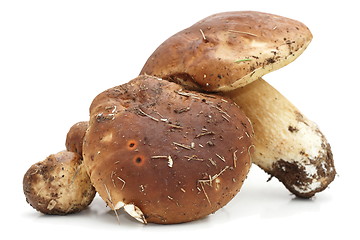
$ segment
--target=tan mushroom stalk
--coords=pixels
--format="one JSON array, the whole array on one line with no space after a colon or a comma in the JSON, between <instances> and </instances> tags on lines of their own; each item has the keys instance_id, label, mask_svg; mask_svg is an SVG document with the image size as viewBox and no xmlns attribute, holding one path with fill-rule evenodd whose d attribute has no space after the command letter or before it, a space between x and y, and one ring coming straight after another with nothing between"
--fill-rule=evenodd
<instances>
[{"instance_id":1,"label":"tan mushroom stalk","mask_svg":"<svg viewBox=\"0 0 360 240\"><path fill-rule=\"evenodd\" d=\"M244 111L254 123L255 137L255 154L253 162L272 175L278 178L293 193L298 196L307 198L324 189L334 178L335 172L331 150L327 141L316 125L304 117L299 110L277 91L262 80L257 80L267 73L283 67L293 61L306 49L312 38L312 34L304 24L294 20L271 14L256 12L226 12L210 16L196 23L192 26L174 35L161 44L149 58L140 74L152 75L180 83L188 88L203 91L219 92L226 96L230 96Z\"/></svg>"},{"instance_id":2,"label":"tan mushroom stalk","mask_svg":"<svg viewBox=\"0 0 360 240\"><path fill-rule=\"evenodd\" d=\"M277 177L291 192L300 197L308 198L312 196L317 192L324 190L333 179L335 175L335 171L331 149L329 144L324 136L320 131L317 125L308 119L289 101L268 83L260 79L244 87L224 94L231 97L236 102L252 121L256 133L254 139L254 144L256 148L254 155L254 162L263 169L273 176Z\"/></svg>"},{"instance_id":3,"label":"tan mushroom stalk","mask_svg":"<svg viewBox=\"0 0 360 240\"><path fill-rule=\"evenodd\" d=\"M97 96L93 101L90 108L90 122L84 138L83 149L84 162L91 180L100 196L106 201L109 207L115 211L122 208L133 217L143 223L151 222L165 224L193 221L214 212L228 203L240 189L250 167L250 154L253 149L251 138L253 133L251 125L248 119L233 101L225 97L189 91L177 84L150 76L141 76L125 84L107 90Z\"/></svg>"}]
</instances>

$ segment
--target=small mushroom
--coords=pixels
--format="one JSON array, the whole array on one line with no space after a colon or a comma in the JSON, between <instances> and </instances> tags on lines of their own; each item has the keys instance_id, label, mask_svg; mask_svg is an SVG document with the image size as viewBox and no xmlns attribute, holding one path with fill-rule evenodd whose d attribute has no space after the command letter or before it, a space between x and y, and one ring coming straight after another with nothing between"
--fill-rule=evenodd
<instances>
[{"instance_id":1,"label":"small mushroom","mask_svg":"<svg viewBox=\"0 0 360 240\"><path fill-rule=\"evenodd\" d=\"M81 121L83 122L79 122L73 125L69 130L66 137L66 141L65 145L67 150L71 152L75 152L82 156L82 151L83 139L85 135L86 131L88 127L88 122L86 121Z\"/></svg>"},{"instance_id":2,"label":"small mushroom","mask_svg":"<svg viewBox=\"0 0 360 240\"><path fill-rule=\"evenodd\" d=\"M96 192L92 185L85 169L83 166L81 156L76 153L65 151L63 151L56 154L52 154L43 161L37 163L31 166L25 174L23 180L23 189L27 202L35 209L45 214L58 215L63 215L78 212L86 208L92 201Z\"/></svg>"},{"instance_id":3,"label":"small mushroom","mask_svg":"<svg viewBox=\"0 0 360 240\"><path fill-rule=\"evenodd\" d=\"M254 123L255 135L254 139L255 151L253 162L270 174L278 178L293 193L299 197L308 198L325 189L333 180L336 173L330 146L326 139L317 126L303 115L300 111L275 89L260 78L267 73L283 67L293 61L306 49L312 38L312 34L305 25L295 20L275 15L258 12L248 11L244 12L231 12L219 13L208 17L196 23L190 27L174 35L161 44L149 58L140 73L152 75L182 84L188 89L216 92L229 97L234 100Z\"/></svg>"},{"instance_id":4,"label":"small mushroom","mask_svg":"<svg viewBox=\"0 0 360 240\"><path fill-rule=\"evenodd\" d=\"M164 224L178 223L196 220L214 212L229 202L241 188L250 167L253 148L251 141L252 133L251 123L235 103L224 97L185 90L181 85L149 76L141 76L125 84L107 90L97 96L91 104L89 127L84 138L83 153L84 159L90 178L99 194L115 212L121 208L142 223L150 222Z\"/></svg>"}]
</instances>

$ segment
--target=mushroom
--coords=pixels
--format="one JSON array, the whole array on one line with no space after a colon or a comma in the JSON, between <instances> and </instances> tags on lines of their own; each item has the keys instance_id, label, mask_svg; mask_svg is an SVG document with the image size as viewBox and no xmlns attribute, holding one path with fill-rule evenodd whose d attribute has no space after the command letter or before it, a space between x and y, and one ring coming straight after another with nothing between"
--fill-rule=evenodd
<instances>
[{"instance_id":1,"label":"mushroom","mask_svg":"<svg viewBox=\"0 0 360 240\"><path fill-rule=\"evenodd\" d=\"M99 194L116 214L120 208L142 223L150 222L163 224L180 223L196 220L214 212L228 203L239 191L250 168L253 148L251 141L253 133L251 123L236 104L226 97L189 91L177 84L150 76L140 76L127 83L107 90L97 96L91 104L89 126L86 132L83 144L83 153L84 161L91 180Z\"/></svg>"},{"instance_id":2,"label":"mushroom","mask_svg":"<svg viewBox=\"0 0 360 240\"><path fill-rule=\"evenodd\" d=\"M92 201L96 193L91 183L86 171L83 165L81 156L76 153L65 151L64 151L48 156L45 160L32 165L25 174L23 180L23 189L27 202L35 209L45 214L62 215L78 212L86 208Z\"/></svg>"},{"instance_id":3,"label":"mushroom","mask_svg":"<svg viewBox=\"0 0 360 240\"><path fill-rule=\"evenodd\" d=\"M304 24L294 20L270 14L250 11L246 12L225 12L212 15L177 33L161 44L149 58L140 73L162 77L169 80L180 83L186 87L201 91L216 92L222 92L236 89L258 79L267 73L285 66L294 60L306 49L312 38L312 34Z\"/></svg>"},{"instance_id":4,"label":"mushroom","mask_svg":"<svg viewBox=\"0 0 360 240\"><path fill-rule=\"evenodd\" d=\"M66 137L66 141L65 145L67 150L69 151L78 153L81 157L82 155L82 151L83 139L85 135L89 123L86 121L81 121L83 122L79 122L73 125L69 130Z\"/></svg>"},{"instance_id":5,"label":"mushroom","mask_svg":"<svg viewBox=\"0 0 360 240\"><path fill-rule=\"evenodd\" d=\"M212 15L177 33L161 44L149 58L142 69L141 74L148 74L179 83L187 88L218 93L231 98L238 104L254 124L255 135L254 139L255 151L253 162L270 174L278 179L293 193L298 197L309 198L316 193L325 189L335 176L335 170L330 146L316 124L307 119L300 111L283 96L261 78L265 74L285 66L294 60L306 49L312 38L312 34L304 24L291 19L266 13L247 11L245 12L228 12Z\"/></svg>"}]
</instances>

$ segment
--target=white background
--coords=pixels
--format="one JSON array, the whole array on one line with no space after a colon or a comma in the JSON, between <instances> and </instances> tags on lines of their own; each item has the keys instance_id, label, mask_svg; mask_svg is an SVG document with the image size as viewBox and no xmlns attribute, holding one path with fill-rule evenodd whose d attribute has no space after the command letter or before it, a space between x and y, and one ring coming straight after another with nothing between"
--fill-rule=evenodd
<instances>
[{"instance_id":1,"label":"white background","mask_svg":"<svg viewBox=\"0 0 360 240\"><path fill-rule=\"evenodd\" d=\"M0 98L1 193L0 204L2 221L0 235L30 239L73 239L80 237L87 239L122 239L137 238L176 239L194 237L205 239L309 239L335 237L343 239L347 236L359 237L359 185L358 174L360 165L359 116L359 55L359 8L356 1L343 0L339 1L255 1L209 1L135 1L66 1L13 1L0 1ZM257 10L289 17L304 22L315 36L307 50L293 63L278 71L268 74L265 78L285 95L308 117L317 123L332 145L338 175L329 188L310 200L296 199L276 179L266 182L269 176L256 166L252 166L251 172L240 193L225 207L207 218L190 223L167 226L150 224L146 226L136 222L121 213L119 224L100 198L96 197L92 205L82 213L63 217L42 215L31 208L26 202L22 190L22 176L33 163L43 160L49 155L64 149L65 136L72 124L88 118L88 108L93 98L103 90L126 82L136 77L146 60L159 44L173 34L209 15L219 12L235 10Z\"/></svg>"}]
</instances>

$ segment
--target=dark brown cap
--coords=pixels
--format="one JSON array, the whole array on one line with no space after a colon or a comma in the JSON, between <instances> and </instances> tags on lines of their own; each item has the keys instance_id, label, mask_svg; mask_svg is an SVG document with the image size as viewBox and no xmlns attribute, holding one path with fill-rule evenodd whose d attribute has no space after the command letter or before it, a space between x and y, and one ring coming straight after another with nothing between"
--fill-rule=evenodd
<instances>
[{"instance_id":1,"label":"dark brown cap","mask_svg":"<svg viewBox=\"0 0 360 240\"><path fill-rule=\"evenodd\" d=\"M306 49L312 38L312 34L304 24L295 20L271 14L251 11L225 12L212 15L179 32L168 39L157 48L147 61L140 74L153 75L181 83L189 88L211 91L228 91L245 85L272 71L281 68L294 60Z\"/></svg>"},{"instance_id":2,"label":"dark brown cap","mask_svg":"<svg viewBox=\"0 0 360 240\"><path fill-rule=\"evenodd\" d=\"M78 153L81 157L82 155L82 149L83 139L85 135L86 131L88 127L88 123L87 121L83 121L75 124L70 128L68 133L67 133L65 145L66 145L66 149L69 151Z\"/></svg>"},{"instance_id":3,"label":"dark brown cap","mask_svg":"<svg viewBox=\"0 0 360 240\"><path fill-rule=\"evenodd\" d=\"M91 180L100 195L113 210L118 209L122 207L141 222L150 222L166 224L193 221L214 212L229 202L240 189L250 167L250 153L253 149L251 143L252 127L249 121L236 104L228 98L185 90L180 85L149 76L141 76L125 84L106 90L95 98L90 108L90 124L84 140L83 155Z\"/></svg>"}]
</instances>

